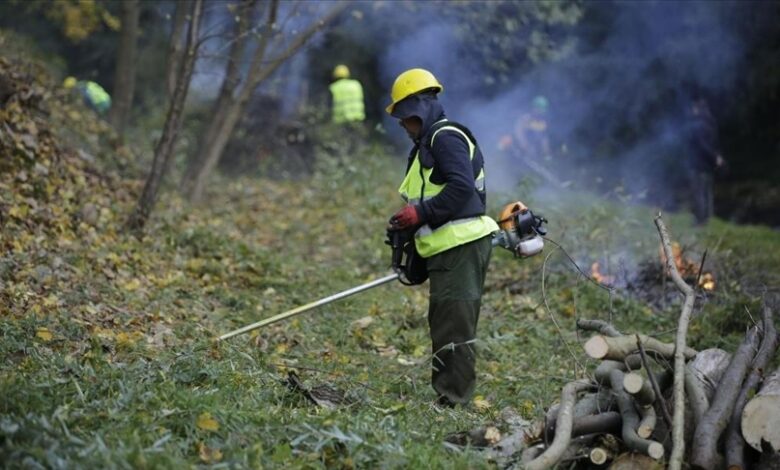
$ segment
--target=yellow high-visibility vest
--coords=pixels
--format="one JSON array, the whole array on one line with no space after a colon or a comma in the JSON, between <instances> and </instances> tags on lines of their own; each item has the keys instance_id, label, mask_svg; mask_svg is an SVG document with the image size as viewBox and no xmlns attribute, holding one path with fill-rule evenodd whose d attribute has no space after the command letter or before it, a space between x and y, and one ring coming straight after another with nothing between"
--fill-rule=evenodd
<instances>
[{"instance_id":1,"label":"yellow high-visibility vest","mask_svg":"<svg viewBox=\"0 0 780 470\"><path fill-rule=\"evenodd\" d=\"M335 81L330 85L330 89L332 96L333 107L332 112L332 119L334 123L355 122L361 122L365 120L364 99L362 85L356 80L346 78Z\"/></svg>"},{"instance_id":2,"label":"yellow high-visibility vest","mask_svg":"<svg viewBox=\"0 0 780 470\"><path fill-rule=\"evenodd\" d=\"M470 242L486 236L500 229L492 218L483 215L453 220L433 229L427 224L419 228L415 234L415 246L421 257L427 258L450 249ZM418 204L439 194L447 184L438 185L429 180L434 168L427 169L421 166L418 151L398 191L404 200L412 204ZM468 144L470 160L474 158L476 147L464 132L456 127L445 125L435 131L431 139L431 148L438 133L445 131L451 131L460 133ZM485 185L485 174L483 168L474 181L476 191L484 191Z\"/></svg>"}]
</instances>

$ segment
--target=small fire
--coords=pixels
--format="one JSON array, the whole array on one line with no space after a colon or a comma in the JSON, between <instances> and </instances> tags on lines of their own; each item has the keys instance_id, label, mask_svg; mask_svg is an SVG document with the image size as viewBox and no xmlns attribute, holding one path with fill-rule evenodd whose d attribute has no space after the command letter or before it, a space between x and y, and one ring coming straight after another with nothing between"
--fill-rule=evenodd
<instances>
[{"instance_id":1,"label":"small fire","mask_svg":"<svg viewBox=\"0 0 780 470\"><path fill-rule=\"evenodd\" d=\"M591 277L597 282L603 285L610 286L615 282L614 276L606 275L600 273L600 262L593 262L591 266L590 273Z\"/></svg>"},{"instance_id":2,"label":"small fire","mask_svg":"<svg viewBox=\"0 0 780 470\"><path fill-rule=\"evenodd\" d=\"M678 242L672 242L672 255L678 271L682 277L688 279L695 278L699 273L699 264L695 263L683 255L683 251ZM714 275L709 272L702 272L698 280L698 286L707 291L713 291L716 285ZM660 257L663 264L666 265L666 258L662 245L660 248Z\"/></svg>"}]
</instances>

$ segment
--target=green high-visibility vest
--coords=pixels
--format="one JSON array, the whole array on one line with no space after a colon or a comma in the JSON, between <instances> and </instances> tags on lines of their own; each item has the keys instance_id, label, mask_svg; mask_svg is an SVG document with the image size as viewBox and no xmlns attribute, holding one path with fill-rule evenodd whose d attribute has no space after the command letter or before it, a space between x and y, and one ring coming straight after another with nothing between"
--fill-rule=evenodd
<instances>
[{"instance_id":1,"label":"green high-visibility vest","mask_svg":"<svg viewBox=\"0 0 780 470\"><path fill-rule=\"evenodd\" d=\"M452 220L434 229L427 224L419 228L415 234L415 244L417 251L424 259L450 249L484 237L500 229L492 218L484 215L479 216ZM427 169L421 166L418 151L398 191L404 200L412 204L418 204L439 194L447 184L438 185L429 180L434 168ZM459 132L468 143L470 159L474 158L476 146L463 131L453 126L445 125L435 131L431 139L431 148L436 137L441 132L446 131ZM476 191L484 191L485 185L485 174L483 168L474 181Z\"/></svg>"},{"instance_id":2,"label":"green high-visibility vest","mask_svg":"<svg viewBox=\"0 0 780 470\"><path fill-rule=\"evenodd\" d=\"M364 101L362 85L357 80L349 79L340 79L330 84L330 89L332 96L333 107L332 114L333 123L356 122L361 122L365 120Z\"/></svg>"},{"instance_id":3,"label":"green high-visibility vest","mask_svg":"<svg viewBox=\"0 0 780 470\"><path fill-rule=\"evenodd\" d=\"M109 94L98 84L92 81L88 81L79 83L91 105L101 113L107 111L111 106L111 99Z\"/></svg>"}]
</instances>

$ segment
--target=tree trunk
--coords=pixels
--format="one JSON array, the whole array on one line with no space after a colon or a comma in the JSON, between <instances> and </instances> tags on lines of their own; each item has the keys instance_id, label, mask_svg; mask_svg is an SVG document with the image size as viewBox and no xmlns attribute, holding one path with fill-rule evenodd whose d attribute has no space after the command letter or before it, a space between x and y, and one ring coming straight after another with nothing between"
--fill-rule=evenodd
<instances>
[{"instance_id":1,"label":"tree trunk","mask_svg":"<svg viewBox=\"0 0 780 470\"><path fill-rule=\"evenodd\" d=\"M197 53L199 29L202 10L202 0L193 0L186 49L178 76L177 85L170 103L162 135L156 145L152 168L147 179L141 196L133 213L128 221L128 227L138 233L142 231L155 204L160 186L165 175L169 169L174 148L181 125L181 116L188 91Z\"/></svg>"},{"instance_id":2,"label":"tree trunk","mask_svg":"<svg viewBox=\"0 0 780 470\"><path fill-rule=\"evenodd\" d=\"M715 395L709 408L696 428L691 451L690 464L693 469L710 470L717 467L719 459L717 451L717 444L721 434L726 427L731 416L737 396L759 343L758 329L754 327L748 333L746 337L737 350L716 389Z\"/></svg>"},{"instance_id":3,"label":"tree trunk","mask_svg":"<svg viewBox=\"0 0 780 470\"><path fill-rule=\"evenodd\" d=\"M216 137L198 153L201 155L192 162L197 167L187 172L190 178L184 185L188 189L187 196L191 202L197 202L201 199L207 179L216 166L240 119L244 112L245 107L255 89L270 76L288 59L301 49L314 34L335 18L348 6L348 2L340 2L331 7L329 11L322 17L314 21L307 30L299 34L279 56L269 61L265 61L265 55L271 34L271 29L275 22L278 0L273 0L270 7L269 18L266 24L266 32L262 35L245 79L238 91L238 95L228 108L222 122L213 122L210 126L219 130L212 133Z\"/></svg>"},{"instance_id":4,"label":"tree trunk","mask_svg":"<svg viewBox=\"0 0 780 470\"><path fill-rule=\"evenodd\" d=\"M132 105L135 84L138 26L140 9L139 0L126 0L121 3L121 31L112 94L112 105L109 115L109 120L119 134L123 134Z\"/></svg>"},{"instance_id":5,"label":"tree trunk","mask_svg":"<svg viewBox=\"0 0 780 470\"><path fill-rule=\"evenodd\" d=\"M177 0L167 56L166 67L166 91L169 98L173 97L177 82L177 78L185 43L183 36L187 22L187 16L190 10L190 4L191 0Z\"/></svg>"},{"instance_id":6,"label":"tree trunk","mask_svg":"<svg viewBox=\"0 0 780 470\"><path fill-rule=\"evenodd\" d=\"M221 142L221 138L226 132L230 132L228 118L237 113L240 118L240 109L236 109L235 91L241 82L240 70L240 64L245 54L248 41L247 30L254 17L254 10L257 0L243 0L237 13L238 20L235 25L226 67L225 75L217 98L213 106L210 123L201 137L195 154L191 155L180 183L181 192L187 193L191 192L199 170L203 163L214 158L212 155L218 145L226 145ZM268 21L275 21L275 6L273 6ZM231 121L236 118L230 117Z\"/></svg>"}]
</instances>

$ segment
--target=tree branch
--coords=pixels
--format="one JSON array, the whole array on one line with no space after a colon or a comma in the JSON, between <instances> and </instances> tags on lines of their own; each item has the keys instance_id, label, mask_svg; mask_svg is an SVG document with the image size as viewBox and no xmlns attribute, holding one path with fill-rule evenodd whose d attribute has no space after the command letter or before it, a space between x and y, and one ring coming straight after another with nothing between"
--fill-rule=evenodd
<instances>
[{"instance_id":1,"label":"tree branch","mask_svg":"<svg viewBox=\"0 0 780 470\"><path fill-rule=\"evenodd\" d=\"M685 355L687 330L691 317L695 299L694 291L682 278L675 264L669 234L659 212L654 221L660 236L666 259L667 268L676 286L684 296L683 306L679 319L675 343L674 364L674 383L673 387L674 401L674 411L672 431L672 451L669 461L669 470L680 470L685 449L684 426L685 392L684 386L685 370Z\"/></svg>"}]
</instances>

